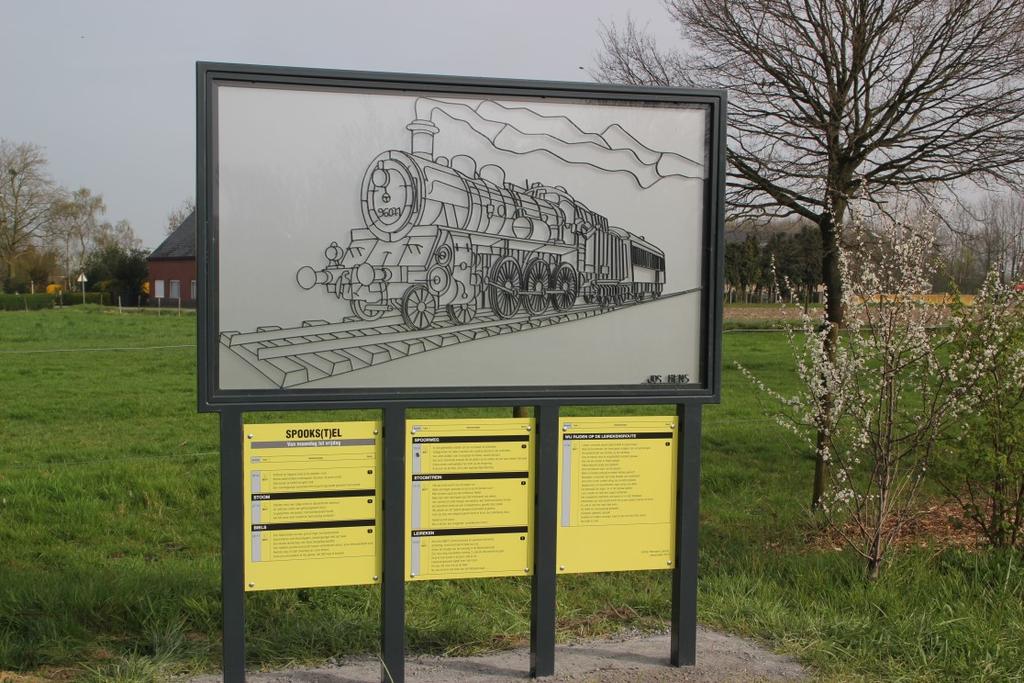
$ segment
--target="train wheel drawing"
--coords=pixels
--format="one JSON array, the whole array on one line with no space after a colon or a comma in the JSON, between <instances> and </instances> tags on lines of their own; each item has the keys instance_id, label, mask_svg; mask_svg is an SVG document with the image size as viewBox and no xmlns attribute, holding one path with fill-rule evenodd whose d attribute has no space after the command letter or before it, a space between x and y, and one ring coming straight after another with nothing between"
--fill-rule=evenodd
<instances>
[{"instance_id":1,"label":"train wheel drawing","mask_svg":"<svg viewBox=\"0 0 1024 683\"><path fill-rule=\"evenodd\" d=\"M579 280L576 270L567 263L562 263L556 268L551 281L551 303L557 311L564 311L570 309L574 305L579 294Z\"/></svg>"},{"instance_id":2,"label":"train wheel drawing","mask_svg":"<svg viewBox=\"0 0 1024 683\"><path fill-rule=\"evenodd\" d=\"M386 311L386 307L382 306L378 308L368 308L373 305L360 299L351 299L352 312L360 319L364 321L374 321L382 318Z\"/></svg>"},{"instance_id":3,"label":"train wheel drawing","mask_svg":"<svg viewBox=\"0 0 1024 683\"><path fill-rule=\"evenodd\" d=\"M527 265L524 276L525 282L523 297L523 305L529 314L536 315L542 314L548 308L548 284L552 277L547 263L540 259L534 259Z\"/></svg>"},{"instance_id":4,"label":"train wheel drawing","mask_svg":"<svg viewBox=\"0 0 1024 683\"><path fill-rule=\"evenodd\" d=\"M406 290L401 302L401 314L404 322L410 329L421 330L430 327L436 314L437 308L437 301L423 284L417 284Z\"/></svg>"},{"instance_id":5,"label":"train wheel drawing","mask_svg":"<svg viewBox=\"0 0 1024 683\"><path fill-rule=\"evenodd\" d=\"M446 311L449 319L452 323L459 324L467 324L475 317L477 310L477 305L475 297L472 301L462 304L450 304L446 306Z\"/></svg>"},{"instance_id":6,"label":"train wheel drawing","mask_svg":"<svg viewBox=\"0 0 1024 683\"><path fill-rule=\"evenodd\" d=\"M518 263L511 257L504 257L496 262L490 272L488 290L488 294L493 312L500 318L505 319L513 317L519 310L521 304L522 272Z\"/></svg>"}]
</instances>

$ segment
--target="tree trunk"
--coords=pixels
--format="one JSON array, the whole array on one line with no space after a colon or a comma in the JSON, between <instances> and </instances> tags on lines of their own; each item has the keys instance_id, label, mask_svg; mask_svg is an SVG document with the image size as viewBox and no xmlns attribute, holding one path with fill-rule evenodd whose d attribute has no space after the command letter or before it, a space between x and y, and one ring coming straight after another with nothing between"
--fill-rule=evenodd
<instances>
[{"instance_id":1,"label":"tree trunk","mask_svg":"<svg viewBox=\"0 0 1024 683\"><path fill-rule=\"evenodd\" d=\"M875 581L879 578L881 561L876 558L868 559L867 570L867 578L871 581Z\"/></svg>"},{"instance_id":2,"label":"tree trunk","mask_svg":"<svg viewBox=\"0 0 1024 683\"><path fill-rule=\"evenodd\" d=\"M514 406L513 409L513 418L524 418L529 417L528 410L528 406Z\"/></svg>"},{"instance_id":3,"label":"tree trunk","mask_svg":"<svg viewBox=\"0 0 1024 683\"><path fill-rule=\"evenodd\" d=\"M997 548L1006 548L1006 521L1008 514L1004 507L1006 492L1003 477L997 474L993 483L993 493L991 501L991 513L989 525L991 530L990 539L993 546Z\"/></svg>"},{"instance_id":4,"label":"tree trunk","mask_svg":"<svg viewBox=\"0 0 1024 683\"><path fill-rule=\"evenodd\" d=\"M839 241L838 230L832 215L826 211L819 219L819 228L821 233L823 250L822 261L822 281L825 287L826 301L826 320L831 324L829 333L823 342L825 355L830 361L834 360L839 334L839 330L843 322L842 293L842 281L839 268ZM826 465L823 457L826 435L823 431L819 430L816 441L815 470L811 502L811 511L817 510L820 506L825 487ZM827 393L824 397L823 411L827 416L831 412L833 400ZM837 209L837 215L841 215Z\"/></svg>"},{"instance_id":5,"label":"tree trunk","mask_svg":"<svg viewBox=\"0 0 1024 683\"><path fill-rule=\"evenodd\" d=\"M824 493L825 480L826 472L825 461L823 457L825 436L823 432L819 429L816 441L815 464L814 479L812 489L812 496L810 506L811 511L817 511L821 505L821 500Z\"/></svg>"},{"instance_id":6,"label":"tree trunk","mask_svg":"<svg viewBox=\"0 0 1024 683\"><path fill-rule=\"evenodd\" d=\"M870 544L866 571L866 575L869 581L875 581L879 578L882 559L881 536L881 520L878 520L878 524L873 531L873 537ZM878 514L883 514L880 509Z\"/></svg>"}]
</instances>

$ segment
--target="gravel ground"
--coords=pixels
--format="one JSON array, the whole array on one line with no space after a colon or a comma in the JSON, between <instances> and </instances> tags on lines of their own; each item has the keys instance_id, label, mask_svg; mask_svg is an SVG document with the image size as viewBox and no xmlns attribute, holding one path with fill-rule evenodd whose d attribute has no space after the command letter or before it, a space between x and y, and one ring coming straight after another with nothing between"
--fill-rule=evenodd
<instances>
[{"instance_id":1,"label":"gravel ground","mask_svg":"<svg viewBox=\"0 0 1024 683\"><path fill-rule=\"evenodd\" d=\"M803 681L809 679L809 672L793 660L767 651L748 640L702 629L698 631L696 667L669 667L669 635L624 636L557 646L556 651L556 671L553 677L539 680L597 683L671 682L718 683L746 681ZM474 683L499 683L528 681L529 650L522 648L473 657L414 656L406 659L406 680L410 683L445 683L451 681ZM248 674L248 681L263 683L373 683L380 680L380 665L374 657L347 658L327 666ZM216 683L220 676L203 676L191 679L191 683Z\"/></svg>"}]
</instances>

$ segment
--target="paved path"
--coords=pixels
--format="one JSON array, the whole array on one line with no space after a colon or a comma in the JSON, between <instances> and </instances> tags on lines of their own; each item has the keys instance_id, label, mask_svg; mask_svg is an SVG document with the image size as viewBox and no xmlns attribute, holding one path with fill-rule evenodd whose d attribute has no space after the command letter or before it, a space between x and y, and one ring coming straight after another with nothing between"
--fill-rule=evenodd
<instances>
[{"instance_id":1,"label":"paved path","mask_svg":"<svg viewBox=\"0 0 1024 683\"><path fill-rule=\"evenodd\" d=\"M803 681L809 678L808 671L791 659L767 651L748 640L701 629L698 634L696 667L675 668L668 666L669 640L667 635L625 636L558 646L556 650L556 674L542 681L602 683L670 682L717 683L749 681ZM408 683L446 683L452 681L471 683L521 683L528 681L529 649L522 648L474 657L414 656L406 660L406 679ZM250 674L247 680L262 683L375 683L380 680L379 662L375 659L361 657L347 659L323 667ZM204 676L192 679L192 683L216 683L220 676Z\"/></svg>"}]
</instances>

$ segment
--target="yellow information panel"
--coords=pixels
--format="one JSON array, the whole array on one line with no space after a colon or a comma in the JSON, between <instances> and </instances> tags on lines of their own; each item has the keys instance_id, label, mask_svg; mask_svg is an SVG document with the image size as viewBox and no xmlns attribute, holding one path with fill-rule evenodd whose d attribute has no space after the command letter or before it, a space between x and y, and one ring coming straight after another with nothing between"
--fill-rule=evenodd
<instances>
[{"instance_id":1,"label":"yellow information panel","mask_svg":"<svg viewBox=\"0 0 1024 683\"><path fill-rule=\"evenodd\" d=\"M336 423L247 424L243 449L246 505L245 588L252 591L287 588L371 584L380 577L379 544L381 444L378 422Z\"/></svg>"},{"instance_id":2,"label":"yellow information panel","mask_svg":"<svg viewBox=\"0 0 1024 683\"><path fill-rule=\"evenodd\" d=\"M533 419L506 419L444 420L411 420L407 422L406 471L406 529L407 533L406 572L410 580L528 575L532 573L532 543L530 535L533 511Z\"/></svg>"},{"instance_id":3,"label":"yellow information panel","mask_svg":"<svg viewBox=\"0 0 1024 683\"><path fill-rule=\"evenodd\" d=\"M614 418L561 418L561 441L558 461L559 481L557 546L558 573L572 573L672 568L674 556L674 534L676 466L675 461L676 419L672 417L618 417Z\"/></svg>"}]
</instances>

